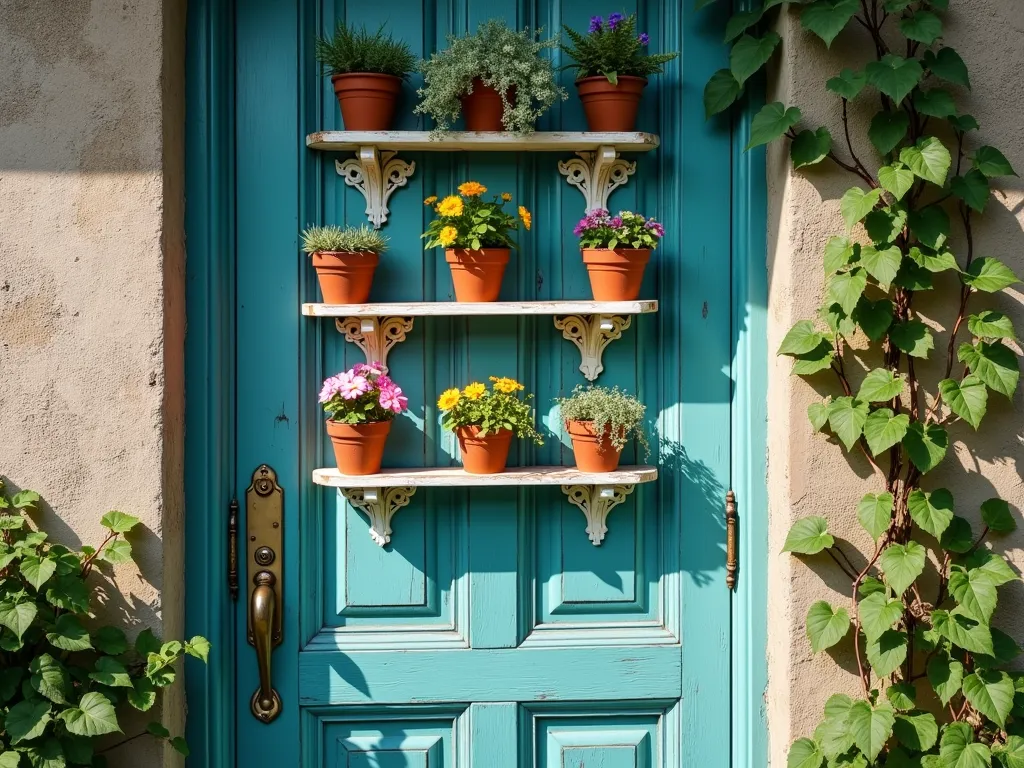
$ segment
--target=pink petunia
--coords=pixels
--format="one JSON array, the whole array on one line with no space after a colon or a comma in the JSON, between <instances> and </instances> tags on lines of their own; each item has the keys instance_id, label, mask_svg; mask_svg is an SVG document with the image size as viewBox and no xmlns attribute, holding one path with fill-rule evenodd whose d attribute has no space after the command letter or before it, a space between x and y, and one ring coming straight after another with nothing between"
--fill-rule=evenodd
<instances>
[{"instance_id":1,"label":"pink petunia","mask_svg":"<svg viewBox=\"0 0 1024 768\"><path fill-rule=\"evenodd\" d=\"M371 388L368 380L363 376L355 374L350 371L338 375L338 393L343 399L350 400L356 399L369 392Z\"/></svg>"},{"instance_id":2,"label":"pink petunia","mask_svg":"<svg viewBox=\"0 0 1024 768\"><path fill-rule=\"evenodd\" d=\"M325 403L332 399L338 392L339 383L337 375L327 378L324 382L319 397L319 403Z\"/></svg>"},{"instance_id":3,"label":"pink petunia","mask_svg":"<svg viewBox=\"0 0 1024 768\"><path fill-rule=\"evenodd\" d=\"M404 396L401 388L394 385L380 389L379 402L381 407L392 411L395 413L400 413L408 408L408 399Z\"/></svg>"}]
</instances>

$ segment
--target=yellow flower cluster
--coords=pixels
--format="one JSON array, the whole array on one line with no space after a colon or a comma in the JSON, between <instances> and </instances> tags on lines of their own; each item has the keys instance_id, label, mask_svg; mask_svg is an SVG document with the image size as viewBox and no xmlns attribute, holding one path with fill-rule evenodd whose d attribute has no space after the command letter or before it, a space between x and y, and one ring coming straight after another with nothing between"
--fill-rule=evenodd
<instances>
[{"instance_id":1,"label":"yellow flower cluster","mask_svg":"<svg viewBox=\"0 0 1024 768\"><path fill-rule=\"evenodd\" d=\"M443 392L439 398L437 405L442 410L450 410L456 406L461 398L461 393L459 389L455 388L451 388Z\"/></svg>"},{"instance_id":2,"label":"yellow flower cluster","mask_svg":"<svg viewBox=\"0 0 1024 768\"><path fill-rule=\"evenodd\" d=\"M442 228L438 236L438 238L442 246L447 247L453 244L457 238L458 232L454 226L449 225Z\"/></svg>"},{"instance_id":3,"label":"yellow flower cluster","mask_svg":"<svg viewBox=\"0 0 1024 768\"><path fill-rule=\"evenodd\" d=\"M525 228L528 232L531 228L532 222L532 216L530 212L523 206L519 206L518 211Z\"/></svg>"},{"instance_id":4,"label":"yellow flower cluster","mask_svg":"<svg viewBox=\"0 0 1024 768\"><path fill-rule=\"evenodd\" d=\"M504 377L499 378L491 376L490 379L494 383L493 388L497 391L505 393L510 393L523 390L524 386L515 380L510 378Z\"/></svg>"},{"instance_id":5,"label":"yellow flower cluster","mask_svg":"<svg viewBox=\"0 0 1024 768\"><path fill-rule=\"evenodd\" d=\"M458 189L461 195L468 197L476 197L486 193L487 189L484 185L474 181L468 181L458 186Z\"/></svg>"},{"instance_id":6,"label":"yellow flower cluster","mask_svg":"<svg viewBox=\"0 0 1024 768\"><path fill-rule=\"evenodd\" d=\"M428 206L433 205L437 201L438 197L436 195L432 195L423 200L424 205Z\"/></svg>"},{"instance_id":7,"label":"yellow flower cluster","mask_svg":"<svg viewBox=\"0 0 1024 768\"><path fill-rule=\"evenodd\" d=\"M486 391L486 387L483 383L477 382L473 382L464 389L462 394L469 399L474 400L480 399Z\"/></svg>"},{"instance_id":8,"label":"yellow flower cluster","mask_svg":"<svg viewBox=\"0 0 1024 768\"><path fill-rule=\"evenodd\" d=\"M511 194L507 192L503 192L501 195L501 199L505 202L509 202L513 199Z\"/></svg>"},{"instance_id":9,"label":"yellow flower cluster","mask_svg":"<svg viewBox=\"0 0 1024 768\"><path fill-rule=\"evenodd\" d=\"M438 213L447 217L457 217L462 215L464 210L464 205L463 201L459 196L451 195L444 198L439 204L437 208Z\"/></svg>"}]
</instances>

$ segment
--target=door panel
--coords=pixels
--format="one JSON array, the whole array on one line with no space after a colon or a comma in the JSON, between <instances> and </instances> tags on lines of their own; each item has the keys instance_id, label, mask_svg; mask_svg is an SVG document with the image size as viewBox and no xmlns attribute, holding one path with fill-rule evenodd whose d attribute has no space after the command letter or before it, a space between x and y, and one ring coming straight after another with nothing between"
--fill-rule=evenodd
<instances>
[{"instance_id":1,"label":"door panel","mask_svg":"<svg viewBox=\"0 0 1024 768\"><path fill-rule=\"evenodd\" d=\"M602 10L583 0L526 0L502 5L474 0L400 0L383 5L365 0L254 0L236 8L237 343L238 487L245 488L256 465L270 463L285 490L284 643L273 652L273 682L285 703L281 717L266 726L249 715L248 700L257 684L255 656L238 632L238 765L487 768L572 767L723 768L728 764L729 598L724 579L722 507L729 457L729 135L703 120L699 89L723 61L720 45L676 0L634 0ZM610 205L658 215L669 231L646 273L642 297L661 301L659 313L640 317L606 350L600 383L633 391L647 404L660 480L638 488L608 516L608 534L599 547L588 541L584 516L557 488L421 488L394 517L391 543L382 549L370 539L368 520L338 492L311 485L310 471L332 460L316 397L321 379L363 359L327 319L301 318L299 304L319 299L313 270L299 252L298 230L311 223L362 223L365 200L335 173L336 155L305 150L306 133L343 127L331 87L313 62L313 38L341 18L375 27L384 21L421 56L443 47L446 33L460 33L497 14L516 26L585 27L592 13L636 10L655 50L682 50L682 57L648 85L638 128L660 134L662 147L639 158L630 183L613 194ZM571 229L583 212L583 197L557 173L558 154L402 153L416 172L391 198L386 233L392 240L374 279L373 301L451 301L448 265L418 239L431 214L421 201L473 178L534 211L534 226L508 264L501 299L589 298L590 287ZM385 458L388 467L457 465L453 440L440 429L435 400L442 389L495 375L515 376L537 395L538 424L548 437L542 448L516 440L511 465L574 463L551 400L583 382L579 354L547 317L416 318L412 332L388 354L391 373L408 394L412 410L394 423ZM568 72L560 75L571 96L542 120L540 130L583 130L585 121ZM396 129L423 129L414 114L416 77L405 89ZM235 620L244 628L246 606L239 605ZM643 461L630 446L622 461Z\"/></svg>"}]
</instances>

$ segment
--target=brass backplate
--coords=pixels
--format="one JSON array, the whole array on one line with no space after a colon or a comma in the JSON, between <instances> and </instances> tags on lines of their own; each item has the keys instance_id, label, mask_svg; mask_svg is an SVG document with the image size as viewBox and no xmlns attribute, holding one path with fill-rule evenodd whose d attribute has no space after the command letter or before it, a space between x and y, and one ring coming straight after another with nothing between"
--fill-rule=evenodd
<instances>
[{"instance_id":1,"label":"brass backplate","mask_svg":"<svg viewBox=\"0 0 1024 768\"><path fill-rule=\"evenodd\" d=\"M251 605L255 585L253 579L260 571L269 571L276 577L275 586L277 601L273 622L272 644L277 647L282 641L282 623L284 587L283 550L284 510L283 488L278 484L276 472L268 465L262 463L253 473L251 483L246 492L246 539L247 605ZM254 644L251 615L251 611L247 610L248 621L247 642Z\"/></svg>"}]
</instances>

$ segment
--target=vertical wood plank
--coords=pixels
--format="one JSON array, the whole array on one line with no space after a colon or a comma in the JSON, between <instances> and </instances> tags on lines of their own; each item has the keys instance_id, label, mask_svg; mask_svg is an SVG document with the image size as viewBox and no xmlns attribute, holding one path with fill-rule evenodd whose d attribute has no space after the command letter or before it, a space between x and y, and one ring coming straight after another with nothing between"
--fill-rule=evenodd
<instances>
[{"instance_id":1,"label":"vertical wood plank","mask_svg":"<svg viewBox=\"0 0 1024 768\"><path fill-rule=\"evenodd\" d=\"M476 768L477 766L491 768L515 768L525 764L517 758L518 724L518 705L514 703L497 703L493 704L473 704L469 709L470 727L470 757L468 765L458 768Z\"/></svg>"}]
</instances>

